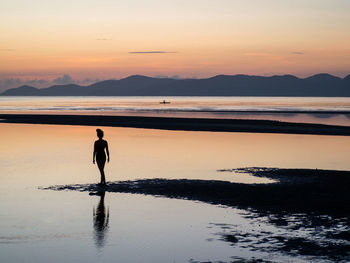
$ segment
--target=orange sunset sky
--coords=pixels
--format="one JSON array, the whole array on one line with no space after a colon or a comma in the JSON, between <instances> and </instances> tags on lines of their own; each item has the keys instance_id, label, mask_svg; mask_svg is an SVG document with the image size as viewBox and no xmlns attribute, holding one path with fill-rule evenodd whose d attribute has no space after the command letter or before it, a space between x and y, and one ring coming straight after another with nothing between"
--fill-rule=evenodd
<instances>
[{"instance_id":1,"label":"orange sunset sky","mask_svg":"<svg viewBox=\"0 0 350 263\"><path fill-rule=\"evenodd\" d=\"M346 0L180 0L102 0L98 1L84 0L1 0L0 17L0 79L10 78L33 79L52 79L67 73L75 79L94 78L119 78L134 74L154 76L207 77L219 74L247 74L258 75L291 74L303 77L318 73L325 72L343 77L350 73L350 1Z\"/></svg>"}]
</instances>

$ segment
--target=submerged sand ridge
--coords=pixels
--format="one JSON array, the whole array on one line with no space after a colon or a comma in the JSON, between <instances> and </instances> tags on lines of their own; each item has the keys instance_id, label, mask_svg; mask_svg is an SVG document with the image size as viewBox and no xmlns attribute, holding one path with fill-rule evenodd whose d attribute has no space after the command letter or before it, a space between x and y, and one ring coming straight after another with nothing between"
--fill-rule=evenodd
<instances>
[{"instance_id":1,"label":"submerged sand ridge","mask_svg":"<svg viewBox=\"0 0 350 263\"><path fill-rule=\"evenodd\" d=\"M345 262L350 259L350 208L349 204L350 196L349 188L350 184L350 171L343 171L308 169L288 169L249 167L251 168L221 169L217 171L234 174L238 172L245 173L260 177L267 177L277 182L266 184L245 184L211 180L167 179L149 179L129 181L109 182L107 187L90 184L60 185L40 188L46 190L69 190L85 192L92 194L98 194L106 192L132 193L200 201L217 205L224 205L230 207L238 207L247 211L246 216L250 220L265 220L283 230L286 234L277 233L265 231L247 232L234 225L220 224L214 224L210 226L216 232L216 237L235 246L249 247L250 249L268 252L281 252L290 255L300 255L321 257L326 260Z\"/></svg>"}]
</instances>

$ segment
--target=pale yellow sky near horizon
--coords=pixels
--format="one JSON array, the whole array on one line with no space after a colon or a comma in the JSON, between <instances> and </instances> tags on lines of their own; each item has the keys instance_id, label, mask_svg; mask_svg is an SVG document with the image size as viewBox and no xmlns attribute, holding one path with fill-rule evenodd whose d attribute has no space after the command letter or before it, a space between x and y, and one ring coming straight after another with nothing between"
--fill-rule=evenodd
<instances>
[{"instance_id":1,"label":"pale yellow sky near horizon","mask_svg":"<svg viewBox=\"0 0 350 263\"><path fill-rule=\"evenodd\" d=\"M10 77L51 79L66 73L76 78L119 78L134 74L192 77L204 77L220 74L249 74L256 75L293 74L302 77L322 72L326 72L343 77L350 73L350 0L295 0L291 1L269 0L181 0L177 1L105 0L96 1L86 0L62 0L58 1L38 0L0 0L0 78ZM151 53L149 51L163 51Z\"/></svg>"}]
</instances>

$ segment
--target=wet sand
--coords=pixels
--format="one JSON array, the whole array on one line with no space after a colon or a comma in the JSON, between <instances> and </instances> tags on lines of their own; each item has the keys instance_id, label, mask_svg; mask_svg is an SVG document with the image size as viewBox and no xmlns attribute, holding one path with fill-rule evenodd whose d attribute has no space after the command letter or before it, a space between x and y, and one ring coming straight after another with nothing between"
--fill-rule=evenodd
<instances>
[{"instance_id":1,"label":"wet sand","mask_svg":"<svg viewBox=\"0 0 350 263\"><path fill-rule=\"evenodd\" d=\"M0 122L5 123L47 124L68 125L100 126L119 127L127 127L153 129L196 131L229 132L271 133L292 134L329 135L350 136L350 126L327 125L319 124L297 123L284 122L267 120L253 120L231 119L216 119L194 118L176 118L154 117L118 116L75 115L33 114L0 114Z\"/></svg>"},{"instance_id":2,"label":"wet sand","mask_svg":"<svg viewBox=\"0 0 350 263\"><path fill-rule=\"evenodd\" d=\"M254 176L269 178L275 180L275 183L261 184L246 184L215 180L167 179L157 178L111 182L105 187L99 186L95 184L82 184L55 186L48 187L42 189L49 190L70 190L96 192L100 191L133 193L159 195L174 198L180 198L203 201L208 203L242 207L243 208L263 209L269 212L277 211L296 212L296 213L313 212L350 215L350 208L347 201L350 200L350 193L348 190L350 186L350 171L343 171L311 169L294 169L260 168L254 167L252 168L241 168L229 170L219 170L219 172L235 172L248 173Z\"/></svg>"},{"instance_id":3,"label":"wet sand","mask_svg":"<svg viewBox=\"0 0 350 263\"><path fill-rule=\"evenodd\" d=\"M273 252L279 251L291 255L321 256L325 259L335 261L342 261L350 259L350 237L349 233L350 225L350 208L348 202L350 198L349 188L350 184L350 171L344 171L309 169L293 169L261 168L254 167L250 168L228 169L218 170L222 172L238 172L247 173L260 177L265 177L276 180L276 183L262 184L243 184L212 180L164 179L149 179L130 181L109 182L107 186L103 187L92 184L82 184L53 186L40 189L49 190L68 190L88 192L92 195L107 192L132 193L200 201L217 205L242 208L252 212L247 217L253 216L257 219L267 217L270 223L279 227L293 231L303 230L309 233L308 237L294 237L284 236L269 232L243 233L235 225L219 224L213 225L213 229L221 229L221 239L234 245L249 243L250 248L262 251Z\"/></svg>"}]
</instances>

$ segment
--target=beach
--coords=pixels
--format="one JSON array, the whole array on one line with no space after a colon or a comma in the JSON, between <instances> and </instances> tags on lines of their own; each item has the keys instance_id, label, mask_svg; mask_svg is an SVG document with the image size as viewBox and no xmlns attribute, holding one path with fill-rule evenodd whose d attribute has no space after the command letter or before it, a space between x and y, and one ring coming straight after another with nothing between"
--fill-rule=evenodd
<instances>
[{"instance_id":1,"label":"beach","mask_svg":"<svg viewBox=\"0 0 350 263\"><path fill-rule=\"evenodd\" d=\"M77 125L96 126L119 127L127 127L140 128L174 130L197 131L234 132L272 133L291 134L304 134L327 135L331 135L350 136L350 127L346 126L302 123L294 123L277 121L263 120L246 120L224 119L183 118L179 118L124 116L108 116L86 115L74 115L68 114L64 115L50 114L0 114L0 122L7 123L49 124L64 125Z\"/></svg>"},{"instance_id":2,"label":"beach","mask_svg":"<svg viewBox=\"0 0 350 263\"><path fill-rule=\"evenodd\" d=\"M234 245L250 242L250 238L255 238L258 242L252 242L249 247L262 250L281 251L291 254L313 256L323 255L327 259L339 261L349 258L350 241L348 216L350 212L348 204L350 197L348 189L350 182L350 171L321 170L317 169L284 169L255 167L227 170L220 170L220 172L233 172L248 173L255 176L273 178L276 182L265 184L242 184L211 180L165 179L153 179L129 181L110 182L107 187L86 184L53 186L41 189L60 191L68 190L73 191L88 192L92 195L100 195L106 192L129 193L158 196L163 196L170 198L199 201L216 205L221 205L254 211L254 215L249 215L258 219L267 216L271 225L282 226L287 229L298 231L304 229L307 221L307 228L313 231L323 243L309 237L280 236L272 232L258 232L254 234L243 234L234 227L224 224L219 226L230 231L221 234L223 240ZM266 248L270 243L270 249ZM277 242L278 246L272 244Z\"/></svg>"}]
</instances>

